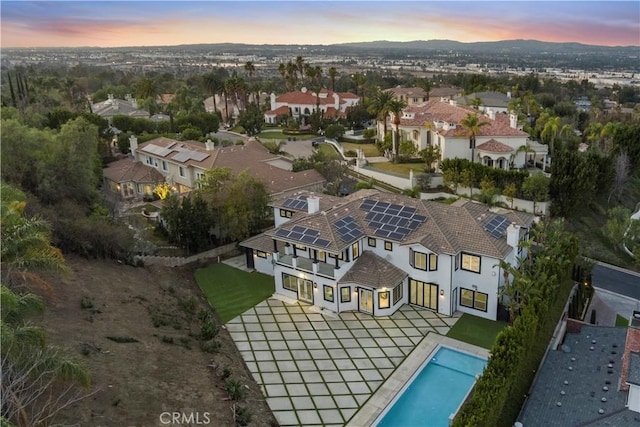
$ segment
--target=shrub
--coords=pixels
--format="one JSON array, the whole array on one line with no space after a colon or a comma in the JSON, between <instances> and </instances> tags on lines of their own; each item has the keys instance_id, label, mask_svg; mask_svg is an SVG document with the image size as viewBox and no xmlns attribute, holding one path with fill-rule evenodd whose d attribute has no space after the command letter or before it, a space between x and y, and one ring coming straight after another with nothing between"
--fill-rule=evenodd
<instances>
[{"instance_id":1,"label":"shrub","mask_svg":"<svg viewBox=\"0 0 640 427\"><path fill-rule=\"evenodd\" d=\"M252 417L252 413L249 409L245 407L237 406L235 410L235 421L237 426L247 426L251 421Z\"/></svg>"},{"instance_id":2,"label":"shrub","mask_svg":"<svg viewBox=\"0 0 640 427\"><path fill-rule=\"evenodd\" d=\"M200 348L202 352L207 353L214 353L218 352L220 348L220 344L217 340L213 339L209 340L200 342Z\"/></svg>"},{"instance_id":3,"label":"shrub","mask_svg":"<svg viewBox=\"0 0 640 427\"><path fill-rule=\"evenodd\" d=\"M218 325L209 317L201 326L200 332L200 336L201 340L206 341L214 338L218 335L219 329Z\"/></svg>"},{"instance_id":4,"label":"shrub","mask_svg":"<svg viewBox=\"0 0 640 427\"><path fill-rule=\"evenodd\" d=\"M347 157L357 157L357 154L355 150L348 150L344 152L344 156Z\"/></svg>"},{"instance_id":5,"label":"shrub","mask_svg":"<svg viewBox=\"0 0 640 427\"><path fill-rule=\"evenodd\" d=\"M91 299L87 296L83 296L81 299L81 303L80 304L82 309L89 309L94 308L94 305Z\"/></svg>"},{"instance_id":6,"label":"shrub","mask_svg":"<svg viewBox=\"0 0 640 427\"><path fill-rule=\"evenodd\" d=\"M228 368L230 367L225 366L222 371L222 378L226 380L228 378L231 376L231 370Z\"/></svg>"},{"instance_id":7,"label":"shrub","mask_svg":"<svg viewBox=\"0 0 640 427\"><path fill-rule=\"evenodd\" d=\"M245 393L244 387L240 381L230 379L226 382L225 387L227 392L232 400L236 401L240 400L244 397Z\"/></svg>"}]
</instances>

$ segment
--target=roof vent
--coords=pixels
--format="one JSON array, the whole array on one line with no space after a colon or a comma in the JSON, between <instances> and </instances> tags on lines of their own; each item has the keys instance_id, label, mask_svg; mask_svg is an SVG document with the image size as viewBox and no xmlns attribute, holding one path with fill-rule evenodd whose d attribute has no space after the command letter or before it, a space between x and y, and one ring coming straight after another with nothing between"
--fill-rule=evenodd
<instances>
[{"instance_id":1,"label":"roof vent","mask_svg":"<svg viewBox=\"0 0 640 427\"><path fill-rule=\"evenodd\" d=\"M604 414L605 410L604 412L604 409L599 409L598 412L600 414Z\"/></svg>"},{"instance_id":2,"label":"roof vent","mask_svg":"<svg viewBox=\"0 0 640 427\"><path fill-rule=\"evenodd\" d=\"M569 381L568 380L564 380L563 384L566 385L570 384L569 383Z\"/></svg>"}]
</instances>

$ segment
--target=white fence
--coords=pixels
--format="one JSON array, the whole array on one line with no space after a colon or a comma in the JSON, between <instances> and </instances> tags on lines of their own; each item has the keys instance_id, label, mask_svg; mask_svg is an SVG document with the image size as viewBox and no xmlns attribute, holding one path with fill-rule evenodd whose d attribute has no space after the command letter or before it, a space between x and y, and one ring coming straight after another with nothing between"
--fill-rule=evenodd
<instances>
[{"instance_id":1,"label":"white fence","mask_svg":"<svg viewBox=\"0 0 640 427\"><path fill-rule=\"evenodd\" d=\"M372 178L382 183L388 184L395 187L399 189L411 189L415 184L415 180L412 171L409 178L399 176L378 171L368 168L364 168L356 164L355 166L351 166L351 169L357 172L362 175Z\"/></svg>"},{"instance_id":2,"label":"white fence","mask_svg":"<svg viewBox=\"0 0 640 427\"><path fill-rule=\"evenodd\" d=\"M141 260L145 266L154 265L160 265L168 267L175 267L185 265L200 260L213 258L233 252L237 250L237 243L232 243L222 246L203 252L187 257L152 256L141 256L139 255L134 257L134 261Z\"/></svg>"}]
</instances>

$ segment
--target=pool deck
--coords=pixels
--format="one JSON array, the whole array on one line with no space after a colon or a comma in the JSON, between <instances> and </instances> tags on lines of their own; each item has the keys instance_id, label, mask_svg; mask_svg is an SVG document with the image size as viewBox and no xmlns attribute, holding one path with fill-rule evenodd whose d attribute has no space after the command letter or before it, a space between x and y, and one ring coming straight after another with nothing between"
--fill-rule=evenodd
<instances>
[{"instance_id":1,"label":"pool deck","mask_svg":"<svg viewBox=\"0 0 640 427\"><path fill-rule=\"evenodd\" d=\"M345 426L352 427L372 426L377 419L388 405L417 371L420 367L431 355L439 345L441 345L472 354L485 359L489 359L489 350L449 338L445 336L433 333L429 333L416 347L398 367L393 373L376 391L357 412Z\"/></svg>"}]
</instances>

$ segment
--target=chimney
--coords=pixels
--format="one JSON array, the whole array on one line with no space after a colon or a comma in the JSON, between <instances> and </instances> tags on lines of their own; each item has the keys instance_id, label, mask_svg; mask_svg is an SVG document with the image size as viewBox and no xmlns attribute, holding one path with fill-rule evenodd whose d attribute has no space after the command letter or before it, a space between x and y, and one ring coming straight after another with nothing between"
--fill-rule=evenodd
<instances>
[{"instance_id":1,"label":"chimney","mask_svg":"<svg viewBox=\"0 0 640 427\"><path fill-rule=\"evenodd\" d=\"M307 92L307 88L306 87L302 87L301 90L302 93L306 93Z\"/></svg>"},{"instance_id":2,"label":"chimney","mask_svg":"<svg viewBox=\"0 0 640 427\"><path fill-rule=\"evenodd\" d=\"M491 120L495 120L495 111L494 111L491 109L487 109L487 115Z\"/></svg>"},{"instance_id":3,"label":"chimney","mask_svg":"<svg viewBox=\"0 0 640 427\"><path fill-rule=\"evenodd\" d=\"M507 91L506 95L508 99L511 99L512 95L510 91Z\"/></svg>"},{"instance_id":4,"label":"chimney","mask_svg":"<svg viewBox=\"0 0 640 427\"><path fill-rule=\"evenodd\" d=\"M131 101L132 97L131 98L131 94L126 94L125 96L125 100L130 101Z\"/></svg>"},{"instance_id":5,"label":"chimney","mask_svg":"<svg viewBox=\"0 0 640 427\"><path fill-rule=\"evenodd\" d=\"M135 159L136 157L136 152L138 148L138 142L137 137L136 137L132 135L129 139L130 143L130 152L133 158Z\"/></svg>"},{"instance_id":6,"label":"chimney","mask_svg":"<svg viewBox=\"0 0 640 427\"><path fill-rule=\"evenodd\" d=\"M450 101L449 99L449 104L453 106L457 106L457 101L452 99Z\"/></svg>"},{"instance_id":7,"label":"chimney","mask_svg":"<svg viewBox=\"0 0 640 427\"><path fill-rule=\"evenodd\" d=\"M334 102L334 108L337 110L335 111L340 111L339 95L338 94L334 92L333 94Z\"/></svg>"},{"instance_id":8,"label":"chimney","mask_svg":"<svg viewBox=\"0 0 640 427\"><path fill-rule=\"evenodd\" d=\"M108 100L112 100L114 99L114 95L112 94L108 94Z\"/></svg>"},{"instance_id":9,"label":"chimney","mask_svg":"<svg viewBox=\"0 0 640 427\"><path fill-rule=\"evenodd\" d=\"M209 139L205 142L206 151L213 151L215 148L215 143Z\"/></svg>"},{"instance_id":10,"label":"chimney","mask_svg":"<svg viewBox=\"0 0 640 427\"><path fill-rule=\"evenodd\" d=\"M519 239L520 233L520 226L516 225L515 223L511 223L507 228L507 244L511 247L517 250L518 248Z\"/></svg>"},{"instance_id":11,"label":"chimney","mask_svg":"<svg viewBox=\"0 0 640 427\"><path fill-rule=\"evenodd\" d=\"M312 192L307 198L308 212L309 214L313 214L318 212L320 210L319 205L319 197L315 196Z\"/></svg>"},{"instance_id":12,"label":"chimney","mask_svg":"<svg viewBox=\"0 0 640 427\"><path fill-rule=\"evenodd\" d=\"M137 99L133 98L130 101L133 108L136 109L138 108Z\"/></svg>"},{"instance_id":13,"label":"chimney","mask_svg":"<svg viewBox=\"0 0 640 427\"><path fill-rule=\"evenodd\" d=\"M518 129L518 119L516 114L515 113L511 113L509 117L510 121L510 127L514 129Z\"/></svg>"},{"instance_id":14,"label":"chimney","mask_svg":"<svg viewBox=\"0 0 640 427\"><path fill-rule=\"evenodd\" d=\"M276 101L276 97L275 93L272 92L270 95L270 108L271 110L275 110L276 106L275 108Z\"/></svg>"},{"instance_id":15,"label":"chimney","mask_svg":"<svg viewBox=\"0 0 640 427\"><path fill-rule=\"evenodd\" d=\"M112 106L113 104L113 109L116 111L120 110L119 109L119 104L117 99L113 99L112 102L113 102Z\"/></svg>"}]
</instances>

